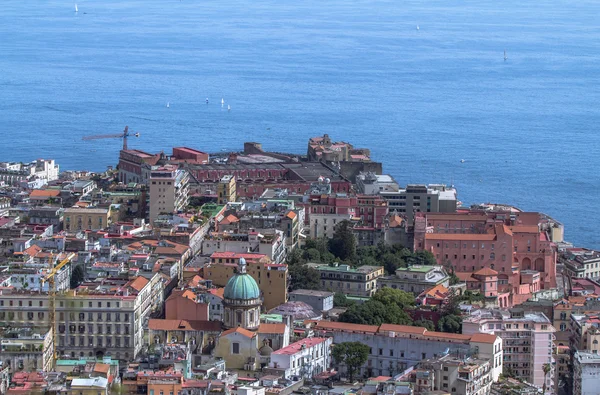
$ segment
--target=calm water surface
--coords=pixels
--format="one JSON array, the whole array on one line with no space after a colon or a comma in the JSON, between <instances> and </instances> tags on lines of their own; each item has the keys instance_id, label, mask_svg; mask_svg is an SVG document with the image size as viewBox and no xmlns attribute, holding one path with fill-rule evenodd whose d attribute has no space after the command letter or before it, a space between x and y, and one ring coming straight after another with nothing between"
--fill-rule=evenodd
<instances>
[{"instance_id":1,"label":"calm water surface","mask_svg":"<svg viewBox=\"0 0 600 395\"><path fill-rule=\"evenodd\" d=\"M273 1L201 1L81 0L76 15L73 1L41 1L3 0L0 5L0 160L30 160L36 157L55 157L63 169L101 170L117 162L119 140L80 141L83 135L121 132L125 124L142 135L129 145L152 152L184 144L204 150L239 149L244 141L261 141L266 149L304 152L308 136L324 134L372 148L373 158L384 162L384 170L401 182L452 182L458 187L460 199L468 203L491 201L511 203L524 209L543 211L564 222L568 239L585 246L600 248L598 197L600 180L600 112L600 1L538 1L528 5L518 1L425 1L308 0L297 2ZM222 96L232 111L221 108ZM505 48L509 59L502 61Z\"/></svg>"}]
</instances>

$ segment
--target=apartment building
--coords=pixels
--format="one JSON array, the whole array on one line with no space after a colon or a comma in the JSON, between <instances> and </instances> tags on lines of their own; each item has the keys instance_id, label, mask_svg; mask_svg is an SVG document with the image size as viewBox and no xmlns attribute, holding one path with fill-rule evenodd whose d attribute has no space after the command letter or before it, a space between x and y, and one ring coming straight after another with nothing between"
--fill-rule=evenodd
<instances>
[{"instance_id":1,"label":"apartment building","mask_svg":"<svg viewBox=\"0 0 600 395\"><path fill-rule=\"evenodd\" d=\"M108 356L124 360L135 358L143 346L143 324L149 313L155 298L163 296L152 294L150 281L143 277L137 277L131 280L108 279L100 283L84 283L75 290L57 295L55 304L56 314L56 327L58 342L56 346L58 354L71 357ZM2 289L0 293L0 322L21 326L32 326L49 325L49 302L47 294L37 292Z\"/></svg>"},{"instance_id":2,"label":"apartment building","mask_svg":"<svg viewBox=\"0 0 600 395\"><path fill-rule=\"evenodd\" d=\"M458 352L445 353L441 356L437 357L421 362L417 371L416 393L421 394L426 392L439 391L447 391L454 395L489 395L492 384L495 380L493 373L493 362L489 359L480 359L468 352Z\"/></svg>"},{"instance_id":3,"label":"apartment building","mask_svg":"<svg viewBox=\"0 0 600 395\"><path fill-rule=\"evenodd\" d=\"M1 362L9 365L12 372L29 371L35 371L40 370L47 372L52 370L54 363L53 358L54 346L51 327L26 327L4 326L0 328L0 348Z\"/></svg>"},{"instance_id":4,"label":"apartment building","mask_svg":"<svg viewBox=\"0 0 600 395\"><path fill-rule=\"evenodd\" d=\"M236 189L236 181L235 176L231 175L226 175L220 179L217 188L217 204L226 204L230 202L235 202L237 198Z\"/></svg>"},{"instance_id":5,"label":"apartment building","mask_svg":"<svg viewBox=\"0 0 600 395\"><path fill-rule=\"evenodd\" d=\"M581 351L575 351L573 358L573 395L597 395L600 391L600 355L591 352Z\"/></svg>"},{"instance_id":6,"label":"apartment building","mask_svg":"<svg viewBox=\"0 0 600 395\"><path fill-rule=\"evenodd\" d=\"M487 333L496 335L502 338L504 351L503 358L504 369L511 371L516 377L542 387L545 383L549 395L553 393L555 368L553 363L554 335L555 330L550 321L543 313L524 313L523 309L499 310L491 310L484 309L475 311L471 316L463 318L463 334ZM544 365L548 365L551 369L549 374L544 375Z\"/></svg>"},{"instance_id":7,"label":"apartment building","mask_svg":"<svg viewBox=\"0 0 600 395\"><path fill-rule=\"evenodd\" d=\"M110 210L105 208L68 208L63 211L64 229L72 232L84 230L102 230L106 228L110 225Z\"/></svg>"},{"instance_id":8,"label":"apartment building","mask_svg":"<svg viewBox=\"0 0 600 395\"><path fill-rule=\"evenodd\" d=\"M600 314L596 312L592 313L572 313L570 317L570 334L569 343L571 350L588 351L586 352L596 353L600 352Z\"/></svg>"},{"instance_id":9,"label":"apartment building","mask_svg":"<svg viewBox=\"0 0 600 395\"><path fill-rule=\"evenodd\" d=\"M286 256L286 237L283 231L276 229L251 229L247 231L233 232L213 232L207 235L203 241L202 246L202 253L205 255L211 255L217 252L232 252L240 254L248 253L259 254L263 254L269 257L273 263L281 264L285 262Z\"/></svg>"},{"instance_id":10,"label":"apartment building","mask_svg":"<svg viewBox=\"0 0 600 395\"><path fill-rule=\"evenodd\" d=\"M414 224L414 215L419 212L428 213L452 213L456 212L457 206L457 192L455 188L437 184L424 185L418 184L408 184L405 189L391 190L383 190L378 193L387 201L390 212L398 212L406 216L409 225Z\"/></svg>"},{"instance_id":11,"label":"apartment building","mask_svg":"<svg viewBox=\"0 0 600 395\"><path fill-rule=\"evenodd\" d=\"M560 261L565 265L566 273L569 276L573 278L590 278L596 280L600 278L600 251L589 250L582 248L571 248L566 250L564 254L561 255Z\"/></svg>"},{"instance_id":12,"label":"apartment building","mask_svg":"<svg viewBox=\"0 0 600 395\"><path fill-rule=\"evenodd\" d=\"M377 281L377 288L379 289L387 287L413 293L416 296L426 290L438 285L449 286L450 277L446 271L442 266L433 266L413 265L405 268L398 268L394 275L380 277Z\"/></svg>"},{"instance_id":13,"label":"apartment building","mask_svg":"<svg viewBox=\"0 0 600 395\"><path fill-rule=\"evenodd\" d=\"M361 266L357 268L353 268L349 265L345 264L335 264L331 266L327 264L308 263L309 266L319 271L321 280L322 289L334 292L340 292L348 295L370 297L376 292L378 279L384 275L384 270L383 266Z\"/></svg>"},{"instance_id":14,"label":"apartment building","mask_svg":"<svg viewBox=\"0 0 600 395\"><path fill-rule=\"evenodd\" d=\"M235 274L238 267L240 258L245 258L247 265L247 273L256 281L262 294L264 309L269 310L287 302L288 297L287 293L288 287L288 268L286 264L274 264L265 254L247 254L231 252L214 252L210 258L210 264L203 269L203 277L208 280L212 280L214 285L224 287L229 279Z\"/></svg>"},{"instance_id":15,"label":"apartment building","mask_svg":"<svg viewBox=\"0 0 600 395\"><path fill-rule=\"evenodd\" d=\"M329 369L331 361L331 346L333 342L333 338L319 337L309 337L293 343L271 353L269 366L268 369L269 373L281 374L284 378L288 379L294 376L298 376L309 379Z\"/></svg>"},{"instance_id":16,"label":"apartment building","mask_svg":"<svg viewBox=\"0 0 600 395\"><path fill-rule=\"evenodd\" d=\"M187 207L189 199L188 193L189 183L189 174L185 171L173 165L167 165L159 167L153 167L150 174L149 183L149 193L150 199L149 214L149 218L151 222L155 221L160 214L168 214L184 210Z\"/></svg>"},{"instance_id":17,"label":"apartment building","mask_svg":"<svg viewBox=\"0 0 600 395\"><path fill-rule=\"evenodd\" d=\"M421 327L386 324L378 326L363 325L326 321L313 321L310 326L315 336L332 337L334 344L345 342L360 342L369 346L370 350L367 362L356 372L356 376L363 375L374 377L379 375L388 376L394 376L424 360L447 353L449 349L458 352L468 353L477 350L478 358L491 361L491 373L493 380L497 380L502 372L502 340L496 335L480 333L468 334L453 334L429 331ZM336 370L340 371L340 366L336 366Z\"/></svg>"}]
</instances>

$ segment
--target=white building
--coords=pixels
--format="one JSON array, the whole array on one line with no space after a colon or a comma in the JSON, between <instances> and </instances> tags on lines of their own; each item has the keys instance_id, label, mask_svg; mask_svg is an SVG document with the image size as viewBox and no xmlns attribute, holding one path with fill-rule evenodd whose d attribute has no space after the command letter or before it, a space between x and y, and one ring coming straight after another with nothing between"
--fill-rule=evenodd
<instances>
[{"instance_id":1,"label":"white building","mask_svg":"<svg viewBox=\"0 0 600 395\"><path fill-rule=\"evenodd\" d=\"M378 175L372 172L361 172L356 178L357 192L361 194L370 195L375 195L384 192L396 192L400 189L398 184L391 175Z\"/></svg>"},{"instance_id":2,"label":"white building","mask_svg":"<svg viewBox=\"0 0 600 395\"><path fill-rule=\"evenodd\" d=\"M332 336L335 344L346 342L360 342L369 346L370 350L367 362L357 371L356 375L365 375L369 377L382 376L394 376L417 364L426 359L441 355L449 349L465 352L476 350L479 359L485 359L493 361L492 377L497 380L502 371L502 341L498 336L480 333L468 335L464 334L452 334L429 331L425 328L400 325L386 324L379 326L351 324L341 322L319 321L314 324L313 331L316 336ZM338 371L344 371L344 367L336 366Z\"/></svg>"},{"instance_id":3,"label":"white building","mask_svg":"<svg viewBox=\"0 0 600 395\"><path fill-rule=\"evenodd\" d=\"M183 211L188 204L188 190L189 174L184 170L178 169L178 167L173 165L165 165L167 166L153 168L150 174L149 185L150 203L149 214L151 223L158 218L159 214L167 214L175 212Z\"/></svg>"},{"instance_id":4,"label":"white building","mask_svg":"<svg viewBox=\"0 0 600 395\"><path fill-rule=\"evenodd\" d=\"M573 395L597 395L600 391L600 355L583 351L576 351L573 358Z\"/></svg>"},{"instance_id":5,"label":"white building","mask_svg":"<svg viewBox=\"0 0 600 395\"><path fill-rule=\"evenodd\" d=\"M25 164L13 162L0 162L0 181L4 181L6 184L16 186L23 182L35 181L37 185L44 185L59 178L59 166L55 163L53 159L49 160L39 159L28 164Z\"/></svg>"},{"instance_id":6,"label":"white building","mask_svg":"<svg viewBox=\"0 0 600 395\"><path fill-rule=\"evenodd\" d=\"M344 221L350 221L355 215L348 213L344 214L328 213L310 213L309 218L309 227L310 237L315 239L323 237L332 238L335 232L335 225Z\"/></svg>"},{"instance_id":7,"label":"white building","mask_svg":"<svg viewBox=\"0 0 600 395\"><path fill-rule=\"evenodd\" d=\"M417 377L416 390L420 393L434 391L450 392L454 395L488 395L491 389L492 383L498 379L493 377L493 361L488 359L480 359L474 358L466 354L457 353L450 351L449 353L437 358L430 359L421 363L417 372Z\"/></svg>"},{"instance_id":8,"label":"white building","mask_svg":"<svg viewBox=\"0 0 600 395\"><path fill-rule=\"evenodd\" d=\"M553 384L554 380L553 347L555 329L548 318L542 313L524 313L522 309L500 310L492 310L483 309L475 311L471 316L463 318L463 334L487 333L494 334L502 338L504 351L504 369L512 371L516 378L524 380L540 387L546 382L547 394L554 394ZM543 371L544 365L548 365L551 369L549 374L545 375Z\"/></svg>"},{"instance_id":9,"label":"white building","mask_svg":"<svg viewBox=\"0 0 600 395\"><path fill-rule=\"evenodd\" d=\"M275 351L271 355L271 361L269 365L269 370L276 370L281 372L285 378L289 379L290 377L297 376L309 379L329 368L331 359L331 346L334 340L329 337L313 337L306 338Z\"/></svg>"},{"instance_id":10,"label":"white building","mask_svg":"<svg viewBox=\"0 0 600 395\"><path fill-rule=\"evenodd\" d=\"M247 253L262 254L268 256L272 262L278 264L285 263L286 255L286 238L283 231L276 229L263 229L259 231L253 230L242 233L234 233L230 231L224 232L213 232L204 239L202 243L202 253L205 255L211 255L216 252L233 252L243 254Z\"/></svg>"},{"instance_id":11,"label":"white building","mask_svg":"<svg viewBox=\"0 0 600 395\"><path fill-rule=\"evenodd\" d=\"M388 203L390 213L396 212L406 215L408 223L412 226L414 219L414 213L417 212L451 213L456 211L457 205L457 192L455 188L444 185L437 184L421 185L416 184L412 185L410 183L405 189L401 189L397 191L382 191L380 194Z\"/></svg>"}]
</instances>

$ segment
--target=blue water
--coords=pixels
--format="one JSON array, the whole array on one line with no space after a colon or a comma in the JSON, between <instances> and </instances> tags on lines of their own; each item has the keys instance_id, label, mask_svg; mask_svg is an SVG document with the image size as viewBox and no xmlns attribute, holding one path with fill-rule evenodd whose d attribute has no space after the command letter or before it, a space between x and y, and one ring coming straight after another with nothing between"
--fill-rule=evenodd
<instances>
[{"instance_id":1,"label":"blue water","mask_svg":"<svg viewBox=\"0 0 600 395\"><path fill-rule=\"evenodd\" d=\"M101 170L117 162L120 140L81 141L81 136L121 132L125 124L142 135L129 145L149 151L168 150L174 145L186 145L209 151L241 148L243 141L260 141L267 150L305 152L307 137L324 133L372 149L373 158L384 162L384 170L401 182L454 182L463 202L507 202L528 210L544 211L565 223L567 239L584 246L600 248L600 236L595 227L600 221L596 204L600 182L600 112L600 2L594 1L476 1L437 0L431 1L304 0L297 2L280 1L78 0L79 14L74 13L74 1L45 1L2 0L0 7L0 130L3 135L0 160L29 160L39 157L55 157L63 169ZM222 96L231 108L230 113L219 104ZM502 61L505 48L509 59Z\"/></svg>"}]
</instances>

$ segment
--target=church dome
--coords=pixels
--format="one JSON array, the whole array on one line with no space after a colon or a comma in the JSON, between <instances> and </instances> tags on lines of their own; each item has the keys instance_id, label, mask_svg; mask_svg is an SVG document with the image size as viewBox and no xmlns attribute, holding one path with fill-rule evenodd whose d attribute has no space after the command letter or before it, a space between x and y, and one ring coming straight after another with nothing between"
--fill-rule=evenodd
<instances>
[{"instance_id":1,"label":"church dome","mask_svg":"<svg viewBox=\"0 0 600 395\"><path fill-rule=\"evenodd\" d=\"M224 290L224 299L241 300L251 300L260 298L260 290L255 280L250 275L245 272L246 264L245 260L242 256L240 259L238 272L228 280Z\"/></svg>"}]
</instances>

